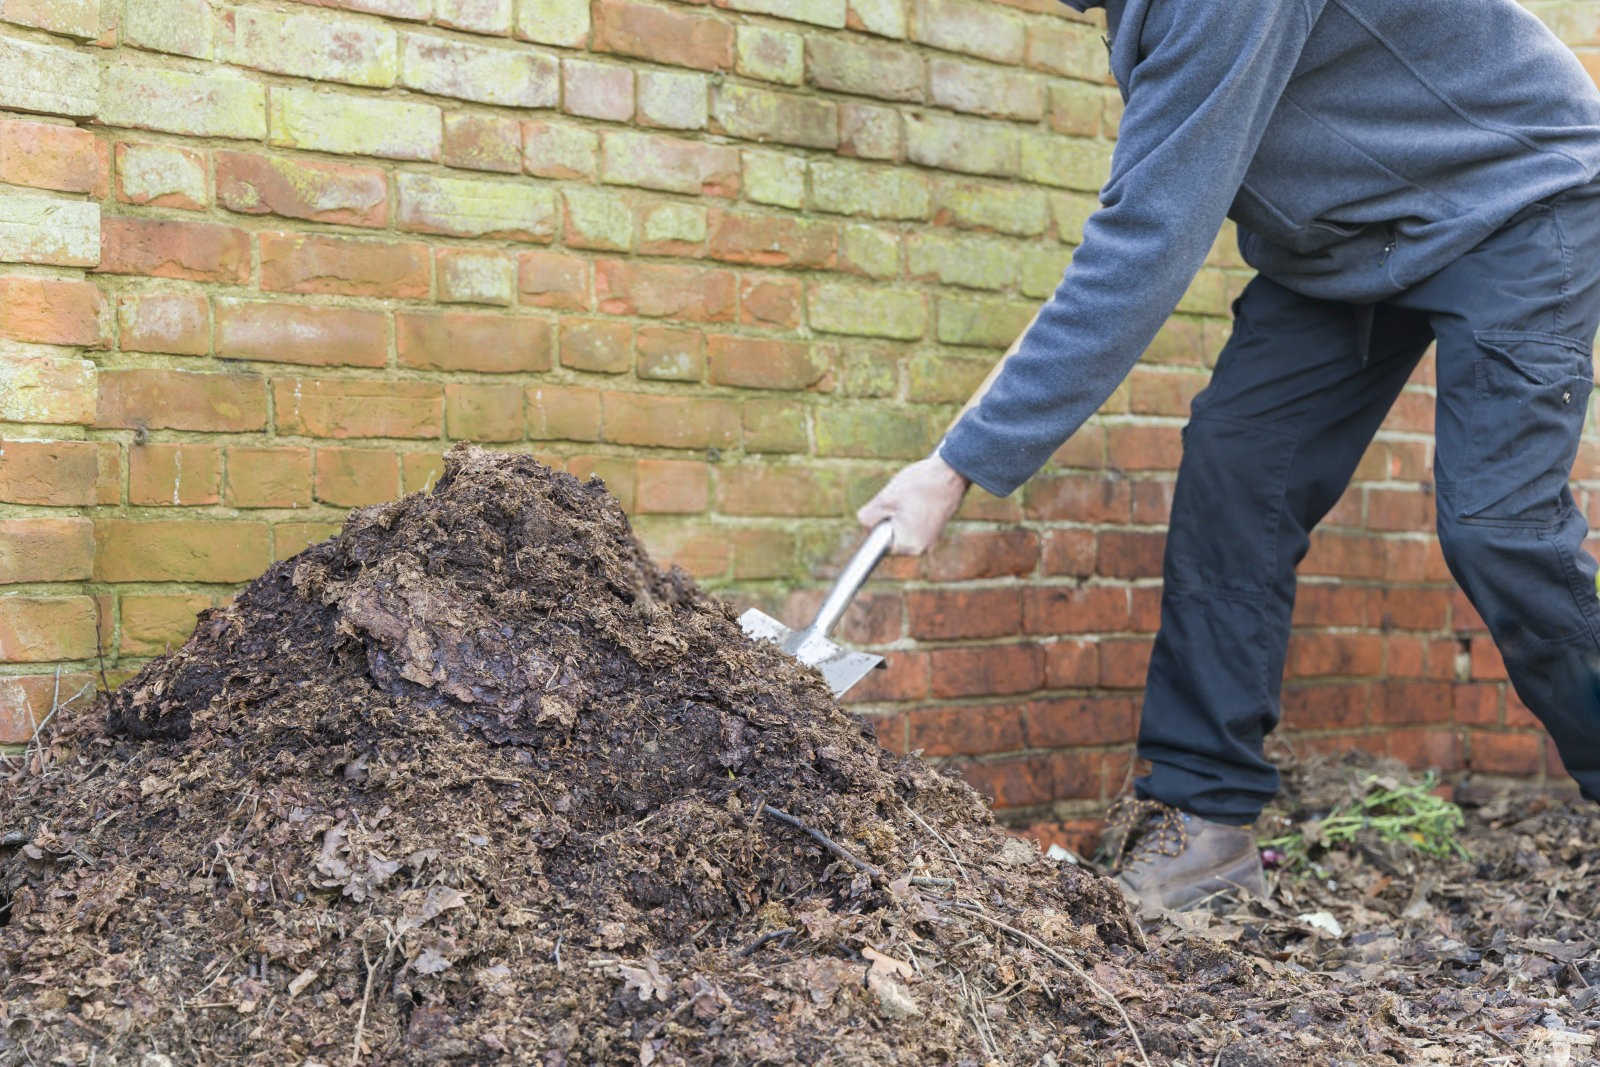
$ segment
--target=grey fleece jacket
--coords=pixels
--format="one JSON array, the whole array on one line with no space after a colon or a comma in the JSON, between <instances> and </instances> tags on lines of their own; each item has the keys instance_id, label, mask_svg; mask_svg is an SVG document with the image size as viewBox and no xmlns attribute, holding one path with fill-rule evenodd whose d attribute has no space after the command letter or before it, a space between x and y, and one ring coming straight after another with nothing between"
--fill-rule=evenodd
<instances>
[{"instance_id":1,"label":"grey fleece jacket","mask_svg":"<svg viewBox=\"0 0 1600 1067\"><path fill-rule=\"evenodd\" d=\"M1172 311L1203 263L1225 216L1237 221L1242 257L1265 276L1310 297L1370 305L1404 290L1466 253L1527 204L1593 180L1600 171L1600 94L1572 52L1514 0L1066 0L1079 10L1104 4L1111 33L1111 69L1127 103L1108 181L1063 279L984 398L951 429L938 451L953 468L994 494L1007 495L1034 473L1118 386Z\"/></svg>"}]
</instances>

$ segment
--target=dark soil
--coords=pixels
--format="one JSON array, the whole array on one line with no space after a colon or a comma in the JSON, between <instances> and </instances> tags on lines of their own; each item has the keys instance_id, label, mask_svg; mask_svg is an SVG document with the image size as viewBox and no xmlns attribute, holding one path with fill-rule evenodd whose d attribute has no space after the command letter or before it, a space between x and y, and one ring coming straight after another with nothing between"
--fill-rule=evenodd
<instances>
[{"instance_id":1,"label":"dark soil","mask_svg":"<svg viewBox=\"0 0 1600 1067\"><path fill-rule=\"evenodd\" d=\"M1551 910L1501 925L1460 925L1457 939L1482 938L1477 962L1364 973L1372 950L1337 959L1296 915L1322 899L1281 879L1278 900L1244 916L1135 926L1110 883L1087 869L1050 862L997 827L976 793L915 760L890 755L831 700L818 675L743 637L728 607L648 560L606 491L517 457L461 448L432 492L353 514L341 535L269 570L226 608L205 614L189 642L62 727L0 784L0 841L19 831L23 844L0 854L0 1063L371 1063L718 1064L1484 1063L1544 1038L1553 1004L1597 978L1591 943L1564 980L1531 945L1593 920L1596 823L1566 824L1553 806L1526 832L1560 878L1541 884ZM1500 861L1507 889L1539 877L1513 852ZM1408 951L1421 920L1395 920L1394 956ZM1393 878L1360 905L1387 922ZM1445 917L1456 899L1444 880L1427 899ZM1483 990L1483 1002L1438 999L1449 989ZM1574 1008L1559 1018L1573 1032L1587 1016ZM1575 1033L1563 1063L1588 1054Z\"/></svg>"}]
</instances>

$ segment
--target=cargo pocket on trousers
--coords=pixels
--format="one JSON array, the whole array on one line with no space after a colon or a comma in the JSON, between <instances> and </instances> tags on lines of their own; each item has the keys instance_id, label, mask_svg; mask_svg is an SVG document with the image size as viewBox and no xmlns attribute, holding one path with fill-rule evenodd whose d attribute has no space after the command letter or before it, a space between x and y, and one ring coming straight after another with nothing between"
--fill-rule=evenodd
<instances>
[{"instance_id":1,"label":"cargo pocket on trousers","mask_svg":"<svg viewBox=\"0 0 1600 1067\"><path fill-rule=\"evenodd\" d=\"M1481 331L1474 334L1483 356L1475 362L1469 469L1458 479L1463 518L1533 524L1555 520L1567 498L1566 489L1579 444L1594 378L1590 346L1555 334L1511 331Z\"/></svg>"}]
</instances>

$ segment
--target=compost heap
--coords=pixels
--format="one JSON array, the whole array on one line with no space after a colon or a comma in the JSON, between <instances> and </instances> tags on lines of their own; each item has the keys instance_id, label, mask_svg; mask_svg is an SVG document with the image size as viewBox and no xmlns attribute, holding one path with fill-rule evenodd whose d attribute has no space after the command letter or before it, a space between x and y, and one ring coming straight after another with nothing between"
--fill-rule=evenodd
<instances>
[{"instance_id":1,"label":"compost heap","mask_svg":"<svg viewBox=\"0 0 1600 1067\"><path fill-rule=\"evenodd\" d=\"M204 614L191 640L76 717L3 784L0 829L14 835L0 878L0 1063L252 1063L835 1064L1270 1063L1396 1063L1450 1039L1409 1015L1392 991L1336 988L1304 969L1171 924L1148 942L1107 881L1005 835L972 790L913 759L890 755L831 700L818 675L742 635L729 608L650 562L600 482L582 483L527 459L457 448L434 491L354 513L339 536L274 566L226 608Z\"/></svg>"}]
</instances>

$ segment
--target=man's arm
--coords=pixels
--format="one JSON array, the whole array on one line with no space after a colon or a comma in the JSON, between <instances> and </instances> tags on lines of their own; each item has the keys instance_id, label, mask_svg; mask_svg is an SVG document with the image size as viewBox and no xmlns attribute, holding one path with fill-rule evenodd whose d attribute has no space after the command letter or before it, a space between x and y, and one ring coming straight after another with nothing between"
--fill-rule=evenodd
<instances>
[{"instance_id":1,"label":"man's arm","mask_svg":"<svg viewBox=\"0 0 1600 1067\"><path fill-rule=\"evenodd\" d=\"M986 394L948 433L937 456L962 476L998 495L1007 495L1028 479L1119 385L1175 307L1206 258L1311 30L1304 0L1153 0L1140 40L1147 53L1134 68L1109 181L1061 284L1040 312Z\"/></svg>"}]
</instances>

